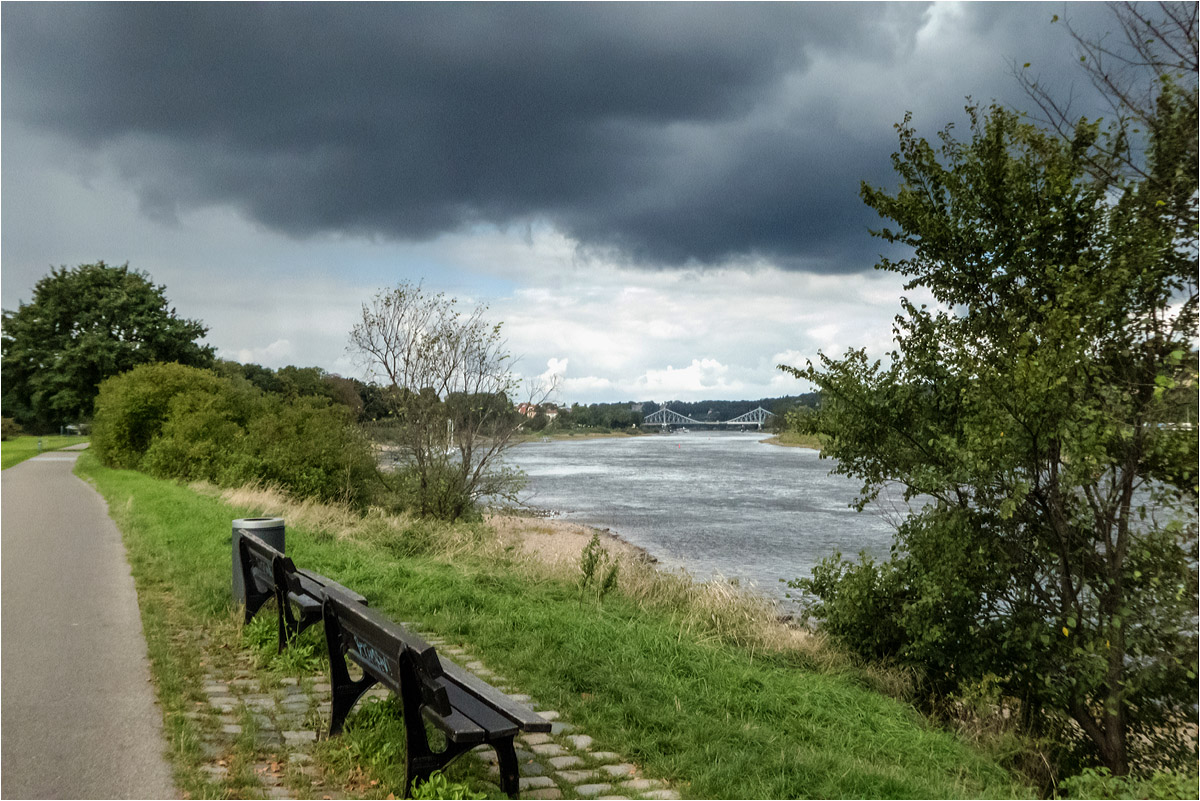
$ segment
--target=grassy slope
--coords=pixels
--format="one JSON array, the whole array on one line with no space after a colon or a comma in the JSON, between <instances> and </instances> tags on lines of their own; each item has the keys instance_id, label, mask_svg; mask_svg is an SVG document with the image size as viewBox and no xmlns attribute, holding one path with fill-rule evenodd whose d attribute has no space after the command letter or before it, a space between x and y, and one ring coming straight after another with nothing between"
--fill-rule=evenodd
<instances>
[{"instance_id":1,"label":"grassy slope","mask_svg":"<svg viewBox=\"0 0 1200 801\"><path fill-rule=\"evenodd\" d=\"M542 703L553 706L597 740L597 747L616 751L640 764L644 776L670 779L691 797L1004 797L1029 793L983 756L948 735L928 728L910 708L860 687L850 676L821 675L783 658L754 655L685 630L667 616L649 616L621 597L580 604L574 586L557 582L528 583L512 566L459 557L454 564L428 557L399 559L378 547L335 541L332 537L288 527L288 552L299 563L331 576L366 595L377 608L400 619L414 619L469 649ZM129 472L105 470L85 454L79 471L96 482L126 537L168 723L185 773L196 770L183 713L202 697L171 623L193 615L217 629L229 623L229 520L270 510L235 509L182 487Z\"/></svg>"},{"instance_id":2,"label":"grassy slope","mask_svg":"<svg viewBox=\"0 0 1200 801\"><path fill-rule=\"evenodd\" d=\"M88 437L50 435L46 436L22 435L11 440L5 441L0 446L0 469L6 469L36 455L40 452L58 450L68 446L81 444L88 441ZM39 440L42 446L39 451Z\"/></svg>"}]
</instances>

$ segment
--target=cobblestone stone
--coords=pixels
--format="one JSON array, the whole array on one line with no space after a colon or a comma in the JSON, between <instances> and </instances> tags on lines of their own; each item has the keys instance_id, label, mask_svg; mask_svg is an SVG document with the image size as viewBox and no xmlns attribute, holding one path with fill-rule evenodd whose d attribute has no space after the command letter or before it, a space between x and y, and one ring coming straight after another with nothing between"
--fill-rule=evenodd
<instances>
[{"instance_id":1,"label":"cobblestone stone","mask_svg":"<svg viewBox=\"0 0 1200 801\"><path fill-rule=\"evenodd\" d=\"M598 796L612 789L612 785L607 783L597 783L593 784L585 784L576 786L575 790L579 795L587 797Z\"/></svg>"},{"instance_id":2,"label":"cobblestone stone","mask_svg":"<svg viewBox=\"0 0 1200 801\"><path fill-rule=\"evenodd\" d=\"M579 770L559 770L556 775L564 781L570 784L579 784L595 777L597 773L593 770L585 769Z\"/></svg>"},{"instance_id":3,"label":"cobblestone stone","mask_svg":"<svg viewBox=\"0 0 1200 801\"><path fill-rule=\"evenodd\" d=\"M636 770L634 765L627 763L612 765L602 765L601 770L609 775L614 777L629 776L633 774Z\"/></svg>"},{"instance_id":4,"label":"cobblestone stone","mask_svg":"<svg viewBox=\"0 0 1200 801\"><path fill-rule=\"evenodd\" d=\"M565 738L571 743L572 747L578 750L587 750L593 743L593 739L587 735L572 735Z\"/></svg>"},{"instance_id":5,"label":"cobblestone stone","mask_svg":"<svg viewBox=\"0 0 1200 801\"><path fill-rule=\"evenodd\" d=\"M620 787L624 790L639 792L658 789L662 787L662 781L651 779L639 778L621 782Z\"/></svg>"}]
</instances>

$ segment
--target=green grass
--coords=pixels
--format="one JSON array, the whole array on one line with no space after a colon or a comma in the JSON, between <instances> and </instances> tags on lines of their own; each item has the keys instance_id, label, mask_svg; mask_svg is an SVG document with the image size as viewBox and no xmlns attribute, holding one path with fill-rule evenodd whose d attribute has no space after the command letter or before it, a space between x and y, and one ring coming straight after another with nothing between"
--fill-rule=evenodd
<instances>
[{"instance_id":1,"label":"green grass","mask_svg":"<svg viewBox=\"0 0 1200 801\"><path fill-rule=\"evenodd\" d=\"M464 646L507 679L594 737L597 749L615 751L638 764L644 777L666 779L686 797L732 798L875 797L1013 797L1032 793L986 756L927 723L908 706L869 690L853 673L819 673L797 656L762 655L729 645L669 614L651 614L618 594L580 604L577 585L565 580L533 580L505 559L400 557L385 545L354 544L289 525L286 548L298 564L315 569L366 595L373 606L398 619L419 621L427 629ZM204 700L200 687L204 670L230 670L250 659L255 670L280 670L280 666L255 657L253 626L239 632L229 603L231 519L273 511L235 508L177 485L130 472L103 469L86 453L77 469L97 484L125 537L139 593L148 644L182 788L192 796L254 794L249 782L216 787L200 773L199 722L186 714ZM358 782L364 795L401 793L395 757L405 746L394 716L370 707L345 737L317 744L318 757L330 776L351 786L362 771L379 785ZM447 775L494 794L474 760L458 760ZM297 778L294 785L302 792L324 794Z\"/></svg>"},{"instance_id":2,"label":"green grass","mask_svg":"<svg viewBox=\"0 0 1200 801\"><path fill-rule=\"evenodd\" d=\"M68 446L81 444L89 441L88 437L76 436L60 436L56 435L46 436L23 435L0 443L0 469L6 469L30 458L41 452L59 450Z\"/></svg>"}]
</instances>

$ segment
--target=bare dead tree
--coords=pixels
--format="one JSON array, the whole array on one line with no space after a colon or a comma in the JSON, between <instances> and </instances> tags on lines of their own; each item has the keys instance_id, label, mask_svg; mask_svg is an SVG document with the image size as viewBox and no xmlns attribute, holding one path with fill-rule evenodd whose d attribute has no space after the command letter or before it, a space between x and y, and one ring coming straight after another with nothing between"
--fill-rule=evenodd
<instances>
[{"instance_id":1,"label":"bare dead tree","mask_svg":"<svg viewBox=\"0 0 1200 801\"><path fill-rule=\"evenodd\" d=\"M483 305L466 312L458 310L456 299L426 293L421 286L402 282L396 288L380 291L362 310L362 317L350 333L351 348L363 362L372 380L380 381L386 388L392 418L372 431L373 437L393 447L399 461L398 490L415 512L452 520L471 514L485 497L512 500L523 485L523 475L503 463L502 457L525 418L514 411L512 400L523 388L543 401L550 390L529 387L511 370L512 362L501 334L501 325L487 322Z\"/></svg>"}]
</instances>

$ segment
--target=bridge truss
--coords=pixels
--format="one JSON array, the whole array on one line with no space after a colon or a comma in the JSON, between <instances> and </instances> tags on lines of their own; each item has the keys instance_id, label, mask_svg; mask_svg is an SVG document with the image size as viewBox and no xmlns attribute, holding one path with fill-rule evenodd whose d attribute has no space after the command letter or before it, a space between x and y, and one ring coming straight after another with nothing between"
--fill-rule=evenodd
<instances>
[{"instance_id":1,"label":"bridge truss","mask_svg":"<svg viewBox=\"0 0 1200 801\"><path fill-rule=\"evenodd\" d=\"M706 426L710 427L743 426L755 426L760 429L766 421L774 415L763 407L759 407L745 414L727 421L699 421L669 409L665 405L644 418L643 425L652 426L660 426L665 430L672 426Z\"/></svg>"}]
</instances>

